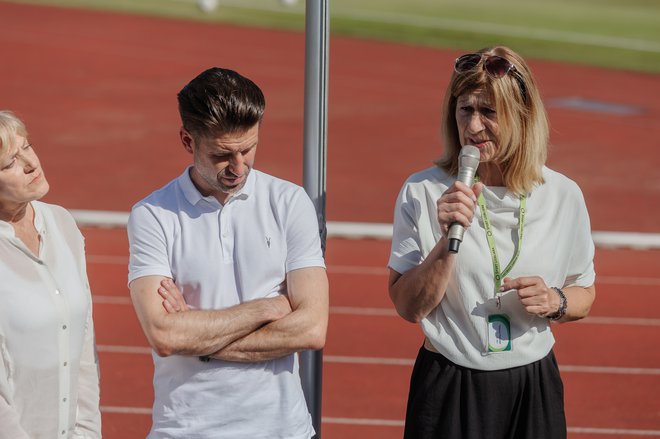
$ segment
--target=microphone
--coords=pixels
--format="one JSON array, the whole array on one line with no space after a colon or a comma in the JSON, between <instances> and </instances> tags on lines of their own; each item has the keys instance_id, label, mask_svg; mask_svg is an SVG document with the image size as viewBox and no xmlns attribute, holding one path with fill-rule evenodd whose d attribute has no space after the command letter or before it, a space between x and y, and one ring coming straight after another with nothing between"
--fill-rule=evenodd
<instances>
[{"instance_id":1,"label":"microphone","mask_svg":"<svg viewBox=\"0 0 660 439\"><path fill-rule=\"evenodd\" d=\"M459 160L459 167L457 180L471 187L480 161L480 152L477 147L470 145L464 145L461 149L458 160ZM448 247L448 251L452 253L457 253L464 234L464 227L457 222L455 222L450 225L448 236L449 242Z\"/></svg>"}]
</instances>

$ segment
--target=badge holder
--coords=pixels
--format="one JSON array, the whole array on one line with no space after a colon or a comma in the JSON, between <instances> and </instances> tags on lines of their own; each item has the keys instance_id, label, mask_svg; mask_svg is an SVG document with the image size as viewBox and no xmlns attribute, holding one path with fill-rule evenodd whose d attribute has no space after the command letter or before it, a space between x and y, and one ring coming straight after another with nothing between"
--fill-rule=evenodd
<instances>
[{"instance_id":1,"label":"badge holder","mask_svg":"<svg viewBox=\"0 0 660 439\"><path fill-rule=\"evenodd\" d=\"M501 312L501 299L499 294L496 299L497 303L497 313L489 314L487 320L487 354L507 352L512 350L511 326L509 317L505 314Z\"/></svg>"},{"instance_id":2,"label":"badge holder","mask_svg":"<svg viewBox=\"0 0 660 439\"><path fill-rule=\"evenodd\" d=\"M512 349L511 330L510 321L507 315L503 314L493 314L488 316L488 340L487 353L497 353L511 351Z\"/></svg>"}]
</instances>

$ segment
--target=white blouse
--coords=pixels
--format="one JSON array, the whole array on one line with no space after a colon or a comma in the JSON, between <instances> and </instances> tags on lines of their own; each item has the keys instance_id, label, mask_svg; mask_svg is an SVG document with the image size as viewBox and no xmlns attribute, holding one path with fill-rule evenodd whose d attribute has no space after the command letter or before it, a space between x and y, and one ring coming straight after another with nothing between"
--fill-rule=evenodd
<instances>
[{"instance_id":1,"label":"white blouse","mask_svg":"<svg viewBox=\"0 0 660 439\"><path fill-rule=\"evenodd\" d=\"M443 300L420 322L423 332L435 348L451 361L461 366L481 370L499 370L529 364L546 356L555 342L548 319L527 313L514 291L504 292L501 301L501 310L496 307L493 267L482 216L478 207L469 227L466 231ZM539 276L550 286L564 287L575 286L587 287L595 283L594 250L588 213L582 193L577 184L561 174L544 167L543 172L545 183L534 188L527 197L523 239L518 259L508 277ZM412 175L405 183L398 197L394 217L394 229L389 267L401 274L422 263L441 237L436 202L456 178L434 166ZM502 187L485 187L483 193L501 266L505 267L512 258L518 243L517 237L520 212L520 199ZM511 351L495 353L487 352L489 315L504 313L510 318L512 345Z\"/></svg>"},{"instance_id":2,"label":"white blouse","mask_svg":"<svg viewBox=\"0 0 660 439\"><path fill-rule=\"evenodd\" d=\"M34 224L40 235L39 257L35 256L15 235L13 227L8 222L0 221L0 439L101 438L101 420L99 408L99 371L95 348L90 289L87 278L84 251L84 240L71 215L64 208L36 201L31 203L35 212Z\"/></svg>"}]
</instances>

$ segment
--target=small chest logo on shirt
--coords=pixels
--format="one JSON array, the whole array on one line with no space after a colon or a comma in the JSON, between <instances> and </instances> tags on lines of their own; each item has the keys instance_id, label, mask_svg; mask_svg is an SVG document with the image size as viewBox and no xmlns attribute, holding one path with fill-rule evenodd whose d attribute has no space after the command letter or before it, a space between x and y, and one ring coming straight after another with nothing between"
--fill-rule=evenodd
<instances>
[{"instance_id":1,"label":"small chest logo on shirt","mask_svg":"<svg viewBox=\"0 0 660 439\"><path fill-rule=\"evenodd\" d=\"M266 237L266 242L269 249L271 245L271 239L270 237Z\"/></svg>"}]
</instances>

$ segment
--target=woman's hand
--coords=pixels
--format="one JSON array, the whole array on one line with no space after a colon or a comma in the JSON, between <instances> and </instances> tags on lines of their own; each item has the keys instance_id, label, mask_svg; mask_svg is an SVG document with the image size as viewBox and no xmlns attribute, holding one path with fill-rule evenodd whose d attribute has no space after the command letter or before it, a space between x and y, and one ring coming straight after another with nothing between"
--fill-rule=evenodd
<instances>
[{"instance_id":1,"label":"woman's hand","mask_svg":"<svg viewBox=\"0 0 660 439\"><path fill-rule=\"evenodd\" d=\"M165 310L169 313L188 311L188 307L183 296L174 282L170 279L163 279L161 282L158 292L160 296L164 299L162 303Z\"/></svg>"},{"instance_id":2,"label":"woman's hand","mask_svg":"<svg viewBox=\"0 0 660 439\"><path fill-rule=\"evenodd\" d=\"M465 228L469 227L473 218L477 203L477 199L483 188L483 183L477 183L471 188L461 182L457 181L445 191L441 197L437 202L437 217L443 236L447 236L449 228L453 222L457 222Z\"/></svg>"},{"instance_id":3,"label":"woman's hand","mask_svg":"<svg viewBox=\"0 0 660 439\"><path fill-rule=\"evenodd\" d=\"M559 310L560 304L560 300L559 296L552 288L548 287L540 277L536 276L512 278L507 277L503 281L500 291L516 290L519 298L526 311L531 314L543 317L554 314Z\"/></svg>"}]
</instances>

